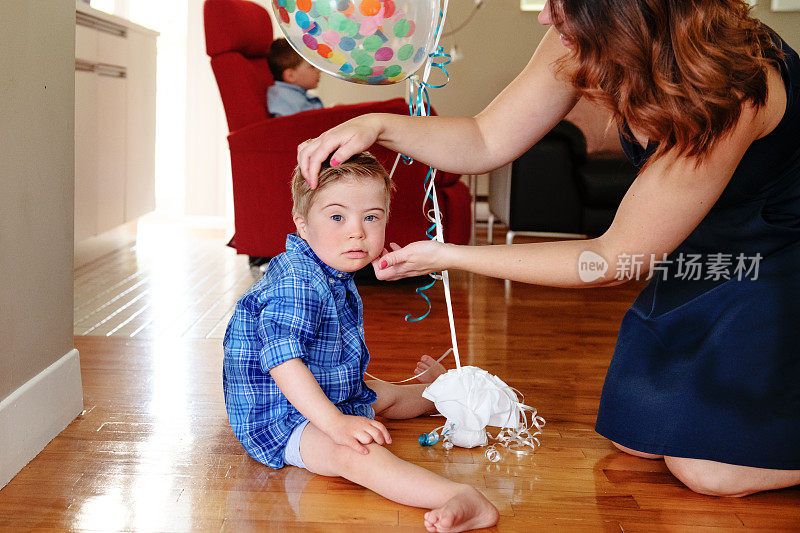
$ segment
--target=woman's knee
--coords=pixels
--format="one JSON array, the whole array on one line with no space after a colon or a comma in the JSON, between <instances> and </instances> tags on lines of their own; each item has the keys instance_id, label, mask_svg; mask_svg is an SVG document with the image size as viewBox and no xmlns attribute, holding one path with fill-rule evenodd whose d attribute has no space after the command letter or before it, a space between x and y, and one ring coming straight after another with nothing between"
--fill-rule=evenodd
<instances>
[{"instance_id":1,"label":"woman's knee","mask_svg":"<svg viewBox=\"0 0 800 533\"><path fill-rule=\"evenodd\" d=\"M661 455L651 454L634 450L621 445L613 441L611 441L614 446L620 450L628 454L648 459L661 459L664 457Z\"/></svg>"},{"instance_id":2,"label":"woman's knee","mask_svg":"<svg viewBox=\"0 0 800 533\"><path fill-rule=\"evenodd\" d=\"M747 495L757 491L749 487L748 476L744 475L743 467L705 460L673 457L665 457L665 463L672 474L692 491L704 495L728 497L739 497Z\"/></svg>"}]
</instances>

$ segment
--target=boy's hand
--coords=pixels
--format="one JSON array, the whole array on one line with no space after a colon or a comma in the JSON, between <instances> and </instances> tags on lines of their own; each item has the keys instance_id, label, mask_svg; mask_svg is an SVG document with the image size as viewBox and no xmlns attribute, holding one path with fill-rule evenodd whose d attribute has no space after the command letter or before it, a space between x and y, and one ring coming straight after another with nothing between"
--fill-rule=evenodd
<instances>
[{"instance_id":1,"label":"boy's hand","mask_svg":"<svg viewBox=\"0 0 800 533\"><path fill-rule=\"evenodd\" d=\"M374 442L380 445L391 443L391 438L387 429L383 424L374 420L360 416L342 415L336 419L326 428L326 432L331 439L337 444L347 446L362 454L369 454L368 450L364 445Z\"/></svg>"}]
</instances>

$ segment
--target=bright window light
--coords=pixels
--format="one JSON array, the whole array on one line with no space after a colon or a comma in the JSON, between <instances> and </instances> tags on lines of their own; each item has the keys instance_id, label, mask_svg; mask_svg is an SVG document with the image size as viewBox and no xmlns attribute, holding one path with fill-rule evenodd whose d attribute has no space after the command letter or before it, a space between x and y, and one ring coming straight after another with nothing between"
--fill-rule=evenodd
<instances>
[{"instance_id":1,"label":"bright window light","mask_svg":"<svg viewBox=\"0 0 800 533\"><path fill-rule=\"evenodd\" d=\"M520 0L520 6L522 11L541 11L544 7L546 1L530 0Z\"/></svg>"}]
</instances>

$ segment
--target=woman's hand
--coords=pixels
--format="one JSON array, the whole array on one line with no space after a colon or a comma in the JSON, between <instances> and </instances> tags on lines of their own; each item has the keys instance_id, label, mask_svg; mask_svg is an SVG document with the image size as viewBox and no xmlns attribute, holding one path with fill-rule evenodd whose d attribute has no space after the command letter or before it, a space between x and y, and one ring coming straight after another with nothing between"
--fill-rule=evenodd
<instances>
[{"instance_id":1,"label":"woman's hand","mask_svg":"<svg viewBox=\"0 0 800 533\"><path fill-rule=\"evenodd\" d=\"M297 160L303 175L313 190L318 185L318 173L321 165L331 154L331 165L334 166L367 149L376 142L382 129L381 114L368 114L354 118L328 130L316 138L307 140L298 146Z\"/></svg>"},{"instance_id":2,"label":"woman's hand","mask_svg":"<svg viewBox=\"0 0 800 533\"><path fill-rule=\"evenodd\" d=\"M382 423L365 417L348 415L341 415L332 421L325 429L325 433L337 444L350 447L357 452L363 454L367 454L368 450L364 445L374 442L380 445L391 443L391 438L387 429Z\"/></svg>"},{"instance_id":3,"label":"woman's hand","mask_svg":"<svg viewBox=\"0 0 800 533\"><path fill-rule=\"evenodd\" d=\"M372 263L377 278L381 280L394 280L407 277L423 275L442 270L446 268L444 264L444 252L449 245L443 244L433 240L413 242L403 248L395 243L391 243L392 253L384 249L383 254Z\"/></svg>"}]
</instances>

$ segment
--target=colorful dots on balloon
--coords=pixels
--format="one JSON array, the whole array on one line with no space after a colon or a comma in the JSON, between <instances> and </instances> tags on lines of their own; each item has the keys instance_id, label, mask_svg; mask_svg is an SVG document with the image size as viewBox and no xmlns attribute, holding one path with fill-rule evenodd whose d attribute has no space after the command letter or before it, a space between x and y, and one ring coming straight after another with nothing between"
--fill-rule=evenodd
<instances>
[{"instance_id":1,"label":"colorful dots on balloon","mask_svg":"<svg viewBox=\"0 0 800 533\"><path fill-rule=\"evenodd\" d=\"M354 6L352 1L348 0L344 0L340 2L337 3L341 4L345 4L345 7L343 9L339 9L342 13L349 17L352 16L355 10Z\"/></svg>"},{"instance_id":2,"label":"colorful dots on balloon","mask_svg":"<svg viewBox=\"0 0 800 533\"><path fill-rule=\"evenodd\" d=\"M363 15L369 17L376 15L380 12L381 6L380 1L376 0L362 0L359 8L359 12Z\"/></svg>"},{"instance_id":3,"label":"colorful dots on balloon","mask_svg":"<svg viewBox=\"0 0 800 533\"><path fill-rule=\"evenodd\" d=\"M406 19L399 19L394 25L392 31L396 37L406 37L411 29L409 21Z\"/></svg>"},{"instance_id":4,"label":"colorful dots on balloon","mask_svg":"<svg viewBox=\"0 0 800 533\"><path fill-rule=\"evenodd\" d=\"M378 25L373 18L366 18L361 23L359 29L359 34L366 36L370 36L376 32L378 28Z\"/></svg>"},{"instance_id":5,"label":"colorful dots on balloon","mask_svg":"<svg viewBox=\"0 0 800 533\"><path fill-rule=\"evenodd\" d=\"M384 16L385 18L389 18L393 16L396 8L393 0L384 0Z\"/></svg>"},{"instance_id":6,"label":"colorful dots on balloon","mask_svg":"<svg viewBox=\"0 0 800 533\"><path fill-rule=\"evenodd\" d=\"M341 31L347 19L343 14L339 13L334 13L328 17L328 22L332 30L337 31Z\"/></svg>"},{"instance_id":7,"label":"colorful dots on balloon","mask_svg":"<svg viewBox=\"0 0 800 533\"><path fill-rule=\"evenodd\" d=\"M396 76L402 72L402 70L401 66L397 65L391 65L385 69L383 73L387 78L391 78Z\"/></svg>"},{"instance_id":8,"label":"colorful dots on balloon","mask_svg":"<svg viewBox=\"0 0 800 533\"><path fill-rule=\"evenodd\" d=\"M309 35L316 36L320 34L321 32L320 26L317 22L313 22L310 26L306 31Z\"/></svg>"},{"instance_id":9,"label":"colorful dots on balloon","mask_svg":"<svg viewBox=\"0 0 800 533\"><path fill-rule=\"evenodd\" d=\"M384 47L379 49L375 52L374 56L377 61L387 61L391 60L394 54L393 50L388 47Z\"/></svg>"},{"instance_id":10,"label":"colorful dots on balloon","mask_svg":"<svg viewBox=\"0 0 800 533\"><path fill-rule=\"evenodd\" d=\"M440 0L267 0L283 33L305 60L317 68L342 79L357 83L380 85L400 82L424 65L435 32Z\"/></svg>"},{"instance_id":11,"label":"colorful dots on balloon","mask_svg":"<svg viewBox=\"0 0 800 533\"><path fill-rule=\"evenodd\" d=\"M321 37L324 42L332 47L337 46L340 42L341 38L339 33L331 30L323 32Z\"/></svg>"},{"instance_id":12,"label":"colorful dots on balloon","mask_svg":"<svg viewBox=\"0 0 800 533\"><path fill-rule=\"evenodd\" d=\"M362 45L364 50L370 52L374 52L378 50L383 44L383 40L379 36L375 35L371 35L365 39Z\"/></svg>"},{"instance_id":13,"label":"colorful dots on balloon","mask_svg":"<svg viewBox=\"0 0 800 533\"><path fill-rule=\"evenodd\" d=\"M346 57L343 53L334 50L327 58L330 61L335 64L340 65L344 64L346 61Z\"/></svg>"},{"instance_id":14,"label":"colorful dots on balloon","mask_svg":"<svg viewBox=\"0 0 800 533\"><path fill-rule=\"evenodd\" d=\"M318 44L317 40L313 37L307 34L302 37L302 39L303 43L309 48L312 50L317 50Z\"/></svg>"},{"instance_id":15,"label":"colorful dots on balloon","mask_svg":"<svg viewBox=\"0 0 800 533\"><path fill-rule=\"evenodd\" d=\"M371 66L374 61L374 57L370 54L362 50L355 50L351 55L357 64L361 66Z\"/></svg>"},{"instance_id":16,"label":"colorful dots on balloon","mask_svg":"<svg viewBox=\"0 0 800 533\"><path fill-rule=\"evenodd\" d=\"M373 70L370 66L361 65L355 68L355 74L359 75L360 76L368 76L372 74Z\"/></svg>"},{"instance_id":17,"label":"colorful dots on balloon","mask_svg":"<svg viewBox=\"0 0 800 533\"><path fill-rule=\"evenodd\" d=\"M326 17L330 16L332 12L331 6L328 0L318 0L314 2L314 7L313 9L317 12L319 16Z\"/></svg>"},{"instance_id":18,"label":"colorful dots on balloon","mask_svg":"<svg viewBox=\"0 0 800 533\"><path fill-rule=\"evenodd\" d=\"M297 11L295 14L295 20L297 24L301 29L305 30L311 27L311 22L306 12L302 11Z\"/></svg>"},{"instance_id":19,"label":"colorful dots on balloon","mask_svg":"<svg viewBox=\"0 0 800 533\"><path fill-rule=\"evenodd\" d=\"M406 44L401 46L397 53L397 58L401 61L407 61L413 54L414 50L414 46L411 44Z\"/></svg>"},{"instance_id":20,"label":"colorful dots on balloon","mask_svg":"<svg viewBox=\"0 0 800 533\"><path fill-rule=\"evenodd\" d=\"M357 37L359 34L360 25L355 21L351 19L347 19L345 23L342 31L352 37Z\"/></svg>"}]
</instances>

